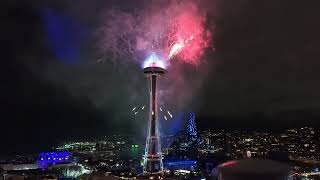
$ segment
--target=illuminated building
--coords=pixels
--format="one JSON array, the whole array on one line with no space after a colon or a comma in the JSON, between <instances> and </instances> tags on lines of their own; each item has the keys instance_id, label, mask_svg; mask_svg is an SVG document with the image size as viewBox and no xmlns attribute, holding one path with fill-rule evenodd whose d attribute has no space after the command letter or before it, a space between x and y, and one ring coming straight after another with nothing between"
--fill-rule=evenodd
<instances>
[{"instance_id":1,"label":"illuminated building","mask_svg":"<svg viewBox=\"0 0 320 180\"><path fill-rule=\"evenodd\" d=\"M193 170L197 168L197 162L193 160L166 160L164 163L165 168L168 169L180 169L189 170Z\"/></svg>"},{"instance_id":2,"label":"illuminated building","mask_svg":"<svg viewBox=\"0 0 320 180\"><path fill-rule=\"evenodd\" d=\"M143 170L144 174L155 174L162 173L163 169L162 155L161 150L161 146L159 129L157 101L158 96L157 91L159 84L159 77L165 73L164 67L162 63L156 55L153 52L150 57L146 60L146 64L144 66L144 74L147 76L150 96L150 104L149 115L148 130L147 134L145 152L143 166Z\"/></svg>"},{"instance_id":3,"label":"illuminated building","mask_svg":"<svg viewBox=\"0 0 320 180\"><path fill-rule=\"evenodd\" d=\"M43 152L39 154L38 158L38 163L40 168L45 168L49 166L50 165L54 164L67 163L71 161L71 157L70 152L47 152L45 153Z\"/></svg>"}]
</instances>

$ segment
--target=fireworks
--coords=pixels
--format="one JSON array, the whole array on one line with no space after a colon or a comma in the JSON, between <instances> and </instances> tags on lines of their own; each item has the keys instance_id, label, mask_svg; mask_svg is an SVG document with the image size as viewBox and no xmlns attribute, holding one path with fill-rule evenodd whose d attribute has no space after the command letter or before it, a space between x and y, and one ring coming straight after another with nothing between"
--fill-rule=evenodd
<instances>
[{"instance_id":1,"label":"fireworks","mask_svg":"<svg viewBox=\"0 0 320 180\"><path fill-rule=\"evenodd\" d=\"M172 47L169 53L168 58L169 59L171 59L183 49L189 41L193 40L194 36L190 36L189 38L183 41L176 42Z\"/></svg>"},{"instance_id":2,"label":"fireworks","mask_svg":"<svg viewBox=\"0 0 320 180\"><path fill-rule=\"evenodd\" d=\"M160 108L159 106L159 112L161 112L164 119L166 120L170 119L168 118L169 116L172 120L173 116L169 110L164 111L161 106ZM134 115L138 115L139 112L142 111L146 110L145 105L141 106L136 106L133 108L132 109L132 114Z\"/></svg>"},{"instance_id":3,"label":"fireworks","mask_svg":"<svg viewBox=\"0 0 320 180\"><path fill-rule=\"evenodd\" d=\"M197 65L201 62L203 54L206 48L210 47L211 41L211 31L205 28L207 12L200 8L199 2L187 0L182 3L175 1L168 1L165 5L159 6L156 1L146 5L144 9L140 9L132 13L122 11L110 10L106 10L107 14L102 23L103 25L98 30L99 40L99 46L103 53L114 59L125 59L137 61L140 65L142 59L146 59L142 64L144 68L153 64L163 68L171 64L171 60L190 64Z\"/></svg>"},{"instance_id":4,"label":"fireworks","mask_svg":"<svg viewBox=\"0 0 320 180\"><path fill-rule=\"evenodd\" d=\"M179 51L183 48L185 44L182 42L178 42L174 44L169 53L168 58L170 59L178 53L179 53Z\"/></svg>"},{"instance_id":5,"label":"fireworks","mask_svg":"<svg viewBox=\"0 0 320 180\"><path fill-rule=\"evenodd\" d=\"M151 56L146 60L144 64L150 64L150 60L157 58L154 53L161 54L164 56L163 61L159 60L160 59L153 60L158 67L164 68L163 64L165 61L168 65L168 61L171 60L176 59L186 63L193 64L198 64L200 60L205 48L209 46L210 37L210 33L204 29L204 21L202 17L197 14L190 13L186 12L182 12L171 19L167 26L163 26L160 35L156 35L154 40L155 44L152 44L152 47L155 47ZM162 33L166 31L168 33Z\"/></svg>"},{"instance_id":6,"label":"fireworks","mask_svg":"<svg viewBox=\"0 0 320 180\"><path fill-rule=\"evenodd\" d=\"M170 111L167 111L167 112L172 119L172 113L171 115Z\"/></svg>"}]
</instances>

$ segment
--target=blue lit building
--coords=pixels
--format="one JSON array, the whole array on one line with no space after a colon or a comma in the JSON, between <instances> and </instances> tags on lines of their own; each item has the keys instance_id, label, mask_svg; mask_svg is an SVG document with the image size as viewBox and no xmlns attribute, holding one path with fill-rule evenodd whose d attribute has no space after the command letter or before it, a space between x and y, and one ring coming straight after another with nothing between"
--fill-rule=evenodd
<instances>
[{"instance_id":1,"label":"blue lit building","mask_svg":"<svg viewBox=\"0 0 320 180\"><path fill-rule=\"evenodd\" d=\"M51 165L56 164L68 163L71 162L71 156L70 152L43 152L38 155L38 164L40 168L46 168Z\"/></svg>"},{"instance_id":2,"label":"blue lit building","mask_svg":"<svg viewBox=\"0 0 320 180\"><path fill-rule=\"evenodd\" d=\"M166 169L175 170L179 169L190 170L195 170L197 167L197 161L193 160L181 159L165 159L163 160L164 168Z\"/></svg>"}]
</instances>

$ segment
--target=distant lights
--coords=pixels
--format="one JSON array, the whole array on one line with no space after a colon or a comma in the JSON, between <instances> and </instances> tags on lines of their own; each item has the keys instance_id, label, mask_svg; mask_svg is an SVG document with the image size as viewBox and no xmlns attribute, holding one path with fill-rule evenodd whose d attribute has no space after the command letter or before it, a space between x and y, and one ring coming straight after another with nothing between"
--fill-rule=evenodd
<instances>
[{"instance_id":1,"label":"distant lights","mask_svg":"<svg viewBox=\"0 0 320 180\"><path fill-rule=\"evenodd\" d=\"M137 144L132 144L131 147L134 148L138 148L140 146Z\"/></svg>"}]
</instances>

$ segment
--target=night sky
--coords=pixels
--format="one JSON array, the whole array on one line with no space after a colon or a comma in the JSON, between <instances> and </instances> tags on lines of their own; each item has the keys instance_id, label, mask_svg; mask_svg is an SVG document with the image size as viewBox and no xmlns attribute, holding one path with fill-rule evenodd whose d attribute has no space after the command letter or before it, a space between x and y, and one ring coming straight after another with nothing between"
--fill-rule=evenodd
<instances>
[{"instance_id":1,"label":"night sky","mask_svg":"<svg viewBox=\"0 0 320 180\"><path fill-rule=\"evenodd\" d=\"M143 137L144 118L132 118L131 110L134 105L142 105L148 102L147 84L139 66L133 64L115 63L111 61L100 61L95 44L97 38L94 34L99 21L99 16L104 7L113 6L126 10L139 5L130 0L118 1L81 0L76 2L72 1L25 1L5 0L0 3L2 21L1 29L2 55L0 68L1 80L0 96L1 142L1 153L43 150L62 140L81 139L117 133L132 133ZM309 125L319 127L320 109L320 22L319 1L275 0L216 0L212 5L217 10L209 16L209 20L215 23L213 45L216 51L206 54L208 70L204 72L199 69L193 69L188 79L192 86L193 74L201 74L202 83L183 108L175 108L174 103L166 102L174 114L192 111L196 111L198 127L203 128L259 128L270 129ZM184 92L182 88L177 96Z\"/></svg>"}]
</instances>

